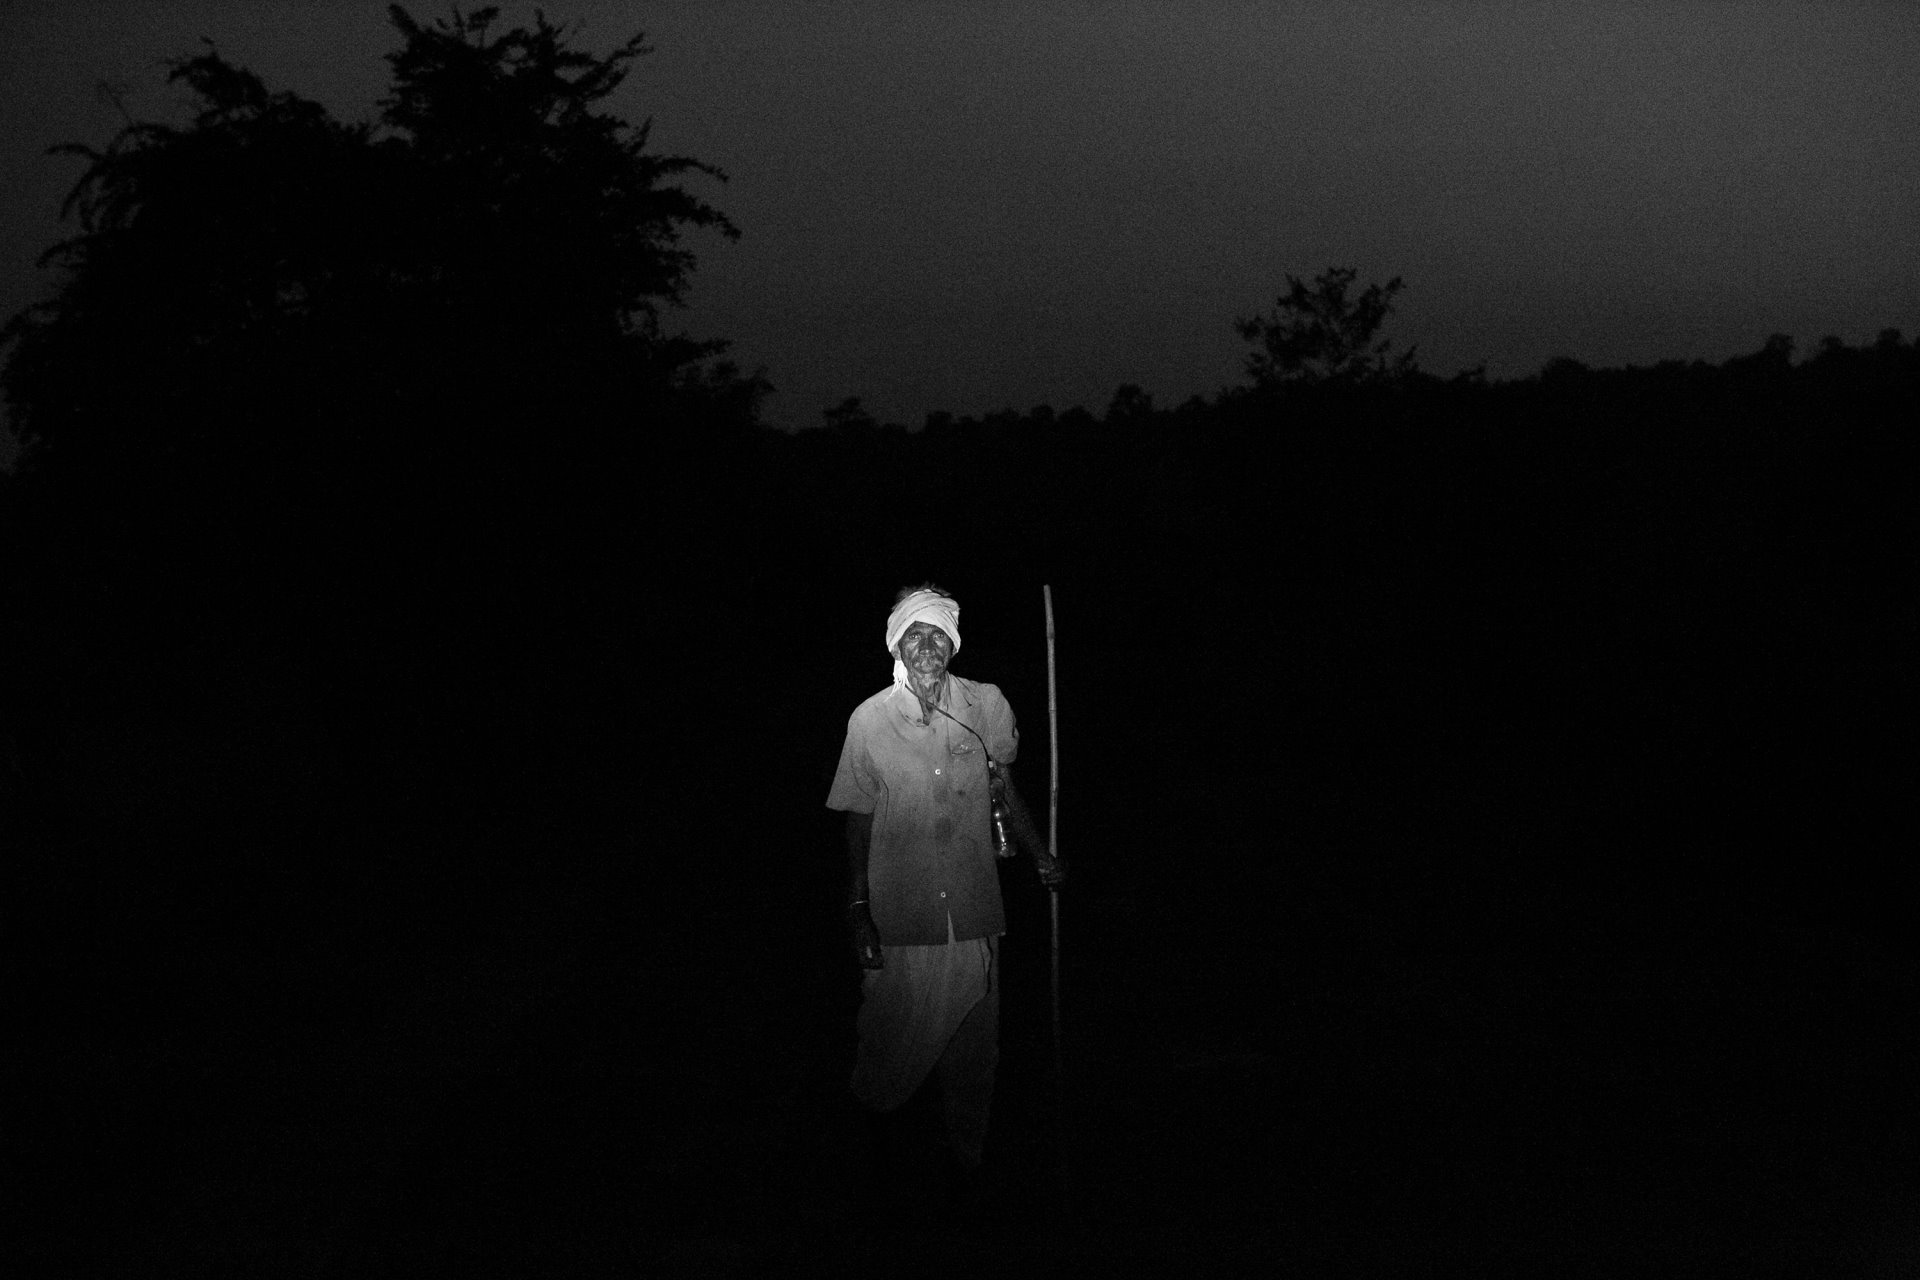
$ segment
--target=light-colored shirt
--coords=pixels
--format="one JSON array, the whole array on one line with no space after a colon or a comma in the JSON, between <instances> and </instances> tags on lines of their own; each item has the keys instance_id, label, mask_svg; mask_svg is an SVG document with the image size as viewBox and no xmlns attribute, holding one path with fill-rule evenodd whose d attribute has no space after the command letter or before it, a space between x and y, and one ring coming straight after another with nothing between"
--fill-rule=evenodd
<instances>
[{"instance_id":1,"label":"light-colored shirt","mask_svg":"<svg viewBox=\"0 0 1920 1280\"><path fill-rule=\"evenodd\" d=\"M919 700L908 688L890 688L868 698L852 713L827 807L874 816L868 866L869 907L883 945L936 945L1005 933L1005 921L991 836L987 757L1010 765L1018 751L1018 730L1011 708L996 686L949 675L943 708L973 732L936 711L929 724L921 725Z\"/></svg>"}]
</instances>

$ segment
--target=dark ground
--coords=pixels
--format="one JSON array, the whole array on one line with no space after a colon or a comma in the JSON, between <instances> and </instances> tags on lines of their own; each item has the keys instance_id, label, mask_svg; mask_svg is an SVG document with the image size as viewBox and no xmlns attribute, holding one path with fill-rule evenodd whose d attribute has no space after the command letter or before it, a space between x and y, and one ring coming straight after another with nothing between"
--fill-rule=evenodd
<instances>
[{"instance_id":1,"label":"dark ground","mask_svg":"<svg viewBox=\"0 0 1920 1280\"><path fill-rule=\"evenodd\" d=\"M581 732L563 674L488 699L486 714L314 745L301 683L256 662L253 677L298 706L250 695L246 723L168 714L155 696L61 748L63 786L15 814L23 886L15 1050L37 1077L11 1149L29 1218L19 1275L861 1275L1090 1274L1907 1276L1920 1271L1920 1161L1914 1152L1917 968L1897 926L1912 897L1868 814L1804 813L1728 782L1665 801L1644 780L1509 734L1385 745L1366 735L1235 752L1204 718L1186 722L1194 749L1139 747L1163 707L1063 714L1062 845L1076 876L1060 897L1064 1078L1051 1073L1047 901L1024 862L1010 869L1003 1072L986 1204L955 1216L928 1149L884 1212L861 1177L864 1128L843 1099L857 984L837 931L838 827L820 805L849 700L834 686ZM1027 727L1024 789L1045 799L1044 704L1025 669L1007 684Z\"/></svg>"}]
</instances>

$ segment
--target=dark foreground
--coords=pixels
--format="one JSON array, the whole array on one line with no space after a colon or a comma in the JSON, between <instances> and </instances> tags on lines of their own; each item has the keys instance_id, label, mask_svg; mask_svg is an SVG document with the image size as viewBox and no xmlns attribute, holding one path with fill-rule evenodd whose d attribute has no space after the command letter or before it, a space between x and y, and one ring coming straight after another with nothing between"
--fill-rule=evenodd
<instances>
[{"instance_id":1,"label":"dark foreground","mask_svg":"<svg viewBox=\"0 0 1920 1280\"><path fill-rule=\"evenodd\" d=\"M37 1072L31 1112L15 1126L19 1193L35 1206L19 1275L875 1275L1082 1274L1910 1276L1920 1269L1920 1160L1915 1157L1917 966L1899 937L1911 882L1758 853L1758 825L1711 839L1535 752L1337 751L1315 760L1087 760L1062 812L1077 876L1061 897L1063 1076L1053 1075L1046 900L1023 864L1011 873L1004 1062L990 1187L966 1212L953 1209L929 1147L884 1197L864 1179L864 1127L843 1099L856 985L835 929L836 829L818 806L831 756L787 770L777 727L755 751L775 780L725 796L705 768L642 766L647 747L549 753L554 763L393 790L291 836L267 805L196 832L45 813L21 828L65 852L58 873L32 860L15 1049ZM199 839L214 867L182 877L164 842ZM262 872L264 848L313 871ZM1826 856L1863 856L1857 830Z\"/></svg>"}]
</instances>

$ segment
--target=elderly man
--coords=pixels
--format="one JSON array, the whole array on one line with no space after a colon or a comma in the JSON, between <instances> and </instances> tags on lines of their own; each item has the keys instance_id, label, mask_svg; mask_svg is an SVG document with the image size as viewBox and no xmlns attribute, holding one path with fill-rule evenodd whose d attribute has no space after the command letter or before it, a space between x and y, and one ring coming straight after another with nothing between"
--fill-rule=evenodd
<instances>
[{"instance_id":1,"label":"elderly man","mask_svg":"<svg viewBox=\"0 0 1920 1280\"><path fill-rule=\"evenodd\" d=\"M991 825L991 788L1002 788L1012 838L1034 855L1045 884L1064 880L1011 780L1019 738L1013 712L997 687L952 675L947 666L960 647L959 604L942 589L928 584L901 591L886 626L885 645L894 658L892 683L853 711L827 806L847 813L848 882L847 913L854 951L864 973L852 1094L873 1113L890 1113L909 1100L931 1071L937 1075L949 1149L963 1179L980 1167L998 1055L998 939L1005 925Z\"/></svg>"}]
</instances>

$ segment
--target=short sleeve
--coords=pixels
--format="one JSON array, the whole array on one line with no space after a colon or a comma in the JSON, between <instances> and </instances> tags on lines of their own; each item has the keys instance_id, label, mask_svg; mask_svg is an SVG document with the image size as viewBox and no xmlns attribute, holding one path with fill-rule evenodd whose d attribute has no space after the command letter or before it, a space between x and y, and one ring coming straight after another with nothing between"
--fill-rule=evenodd
<instances>
[{"instance_id":1,"label":"short sleeve","mask_svg":"<svg viewBox=\"0 0 1920 1280\"><path fill-rule=\"evenodd\" d=\"M826 804L829 809L870 814L875 811L881 787L861 738L851 720Z\"/></svg>"},{"instance_id":2,"label":"short sleeve","mask_svg":"<svg viewBox=\"0 0 1920 1280\"><path fill-rule=\"evenodd\" d=\"M986 738L989 752L994 760L1010 765L1018 756L1019 734L1015 717L1008 702L996 687L985 700Z\"/></svg>"}]
</instances>

